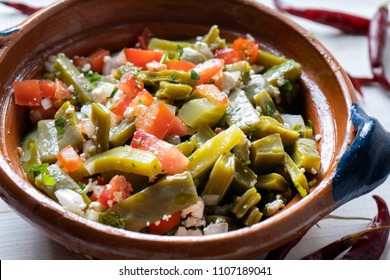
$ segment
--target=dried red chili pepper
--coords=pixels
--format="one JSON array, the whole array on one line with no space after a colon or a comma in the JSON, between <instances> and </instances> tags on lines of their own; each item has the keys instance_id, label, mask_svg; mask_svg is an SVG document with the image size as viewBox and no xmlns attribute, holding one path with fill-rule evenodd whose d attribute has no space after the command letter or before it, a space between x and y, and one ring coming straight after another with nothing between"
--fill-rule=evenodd
<instances>
[{"instance_id":1,"label":"dried red chili pepper","mask_svg":"<svg viewBox=\"0 0 390 280\"><path fill-rule=\"evenodd\" d=\"M302 258L302 260L330 260L334 259L343 252L358 242L362 236L376 232L388 230L390 229L390 226L381 226L379 227L366 229L341 238L310 254Z\"/></svg>"},{"instance_id":2,"label":"dried red chili pepper","mask_svg":"<svg viewBox=\"0 0 390 280\"><path fill-rule=\"evenodd\" d=\"M150 39L153 37L152 31L148 28L146 27L141 34L142 35L137 36L137 41L141 49L142 49L146 50Z\"/></svg>"},{"instance_id":3,"label":"dried red chili pepper","mask_svg":"<svg viewBox=\"0 0 390 280\"><path fill-rule=\"evenodd\" d=\"M389 235L389 230L384 230L382 231L374 232L366 235L360 238L356 244L342 257L342 259L355 260L379 260L385 248ZM369 226L371 228L375 228L381 226L390 226L390 217L389 210L385 201L377 195L372 195L375 200L378 208L378 213L372 221Z\"/></svg>"},{"instance_id":4,"label":"dried red chili pepper","mask_svg":"<svg viewBox=\"0 0 390 280\"><path fill-rule=\"evenodd\" d=\"M365 18L341 12L324 10L320 9L302 9L289 6L283 4L281 0L274 0L274 4L278 10L286 12L299 17L336 28L346 33L354 34L359 35L367 35L369 28L370 20Z\"/></svg>"},{"instance_id":5,"label":"dried red chili pepper","mask_svg":"<svg viewBox=\"0 0 390 280\"><path fill-rule=\"evenodd\" d=\"M390 90L390 83L386 76L384 64L384 55L388 33L387 29L389 24L388 17L389 14L387 4L379 7L378 11L376 13L372 19L369 26L368 38L369 44L369 55L372 73L376 81L380 83L385 89Z\"/></svg>"},{"instance_id":6,"label":"dried red chili pepper","mask_svg":"<svg viewBox=\"0 0 390 280\"><path fill-rule=\"evenodd\" d=\"M24 14L26 15L30 15L34 13L39 10L40 10L40 8L34 7L21 3L10 1L0 1L0 3L11 7L18 10Z\"/></svg>"}]
</instances>

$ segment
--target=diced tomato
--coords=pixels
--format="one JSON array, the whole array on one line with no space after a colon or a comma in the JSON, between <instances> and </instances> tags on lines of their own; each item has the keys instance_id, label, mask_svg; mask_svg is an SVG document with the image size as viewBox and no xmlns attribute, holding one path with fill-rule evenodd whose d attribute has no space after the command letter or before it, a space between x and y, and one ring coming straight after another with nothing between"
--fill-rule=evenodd
<instances>
[{"instance_id":1,"label":"diced tomato","mask_svg":"<svg viewBox=\"0 0 390 280\"><path fill-rule=\"evenodd\" d=\"M142 80L139 79L134 77L132 73L131 73L121 78L120 82L117 86L117 88L123 91L126 95L132 99L136 96L138 92L142 91L144 89L144 85L142 81Z\"/></svg>"},{"instance_id":2,"label":"diced tomato","mask_svg":"<svg viewBox=\"0 0 390 280\"><path fill-rule=\"evenodd\" d=\"M249 39L245 39L240 37L236 39L233 43L232 48L238 53L239 57L243 60L247 60L251 64L256 62L258 55L259 49L258 44L257 44L253 41Z\"/></svg>"},{"instance_id":3,"label":"diced tomato","mask_svg":"<svg viewBox=\"0 0 390 280\"><path fill-rule=\"evenodd\" d=\"M155 136L147 132L142 129L138 129L134 135L131 143L131 147L139 149L148 151L154 153L159 160L162 166L163 170L170 174L176 174L184 172L187 168L189 162L187 157L175 146L163 140L159 139Z\"/></svg>"},{"instance_id":4,"label":"diced tomato","mask_svg":"<svg viewBox=\"0 0 390 280\"><path fill-rule=\"evenodd\" d=\"M168 131L167 134L172 135L184 136L190 134L190 128L182 121L180 117L176 116L175 116L169 125Z\"/></svg>"},{"instance_id":5,"label":"diced tomato","mask_svg":"<svg viewBox=\"0 0 390 280\"><path fill-rule=\"evenodd\" d=\"M116 102L117 103L113 104L110 108L110 111L119 116L123 117L126 110L130 105L133 99L128 96L124 94L121 94L119 98Z\"/></svg>"},{"instance_id":6,"label":"diced tomato","mask_svg":"<svg viewBox=\"0 0 390 280\"><path fill-rule=\"evenodd\" d=\"M160 102L158 103L154 103L149 107L141 111L137 117L135 124L137 128L140 128L151 134L152 134L161 139L163 139L169 130L169 126L173 119L175 115L168 107L165 103Z\"/></svg>"},{"instance_id":7,"label":"diced tomato","mask_svg":"<svg viewBox=\"0 0 390 280\"><path fill-rule=\"evenodd\" d=\"M109 54L111 53L107 50L103 49L100 48L88 56L87 59L88 63L91 65L91 69L92 71L101 73L103 69L104 61L104 57L111 55Z\"/></svg>"},{"instance_id":8,"label":"diced tomato","mask_svg":"<svg viewBox=\"0 0 390 280\"><path fill-rule=\"evenodd\" d=\"M71 92L65 84L65 83L61 81L62 80L56 78L55 81L56 85L56 89L54 95L54 99L57 100L62 100L60 101L70 98L72 93Z\"/></svg>"},{"instance_id":9,"label":"diced tomato","mask_svg":"<svg viewBox=\"0 0 390 280\"><path fill-rule=\"evenodd\" d=\"M174 60L165 62L166 64L168 69L184 71L187 72L195 67L196 65L190 62L178 60Z\"/></svg>"},{"instance_id":10,"label":"diced tomato","mask_svg":"<svg viewBox=\"0 0 390 280\"><path fill-rule=\"evenodd\" d=\"M219 90L218 87L212 84L205 84L201 85L195 86L198 93L205 97L212 102L218 105L227 106L229 102L227 94Z\"/></svg>"},{"instance_id":11,"label":"diced tomato","mask_svg":"<svg viewBox=\"0 0 390 280\"><path fill-rule=\"evenodd\" d=\"M123 175L116 175L110 180L109 184L107 184L99 196L97 201L101 204L106 207L111 207L116 204L120 201L128 197L129 197L133 190L132 186L131 185L126 179Z\"/></svg>"},{"instance_id":12,"label":"diced tomato","mask_svg":"<svg viewBox=\"0 0 390 280\"><path fill-rule=\"evenodd\" d=\"M143 90L137 94L137 96L132 100L131 105L134 109L135 108L139 105L150 106L155 100L153 96L145 89Z\"/></svg>"},{"instance_id":13,"label":"diced tomato","mask_svg":"<svg viewBox=\"0 0 390 280\"><path fill-rule=\"evenodd\" d=\"M72 59L74 65L80 69L84 67L83 66L87 64L88 63L89 63L87 58L83 56L74 56Z\"/></svg>"},{"instance_id":14,"label":"diced tomato","mask_svg":"<svg viewBox=\"0 0 390 280\"><path fill-rule=\"evenodd\" d=\"M215 52L215 58L223 59L225 63L226 64L230 64L238 62L241 60L239 55L238 54L234 49L230 48L226 48L222 49L217 49Z\"/></svg>"},{"instance_id":15,"label":"diced tomato","mask_svg":"<svg viewBox=\"0 0 390 280\"><path fill-rule=\"evenodd\" d=\"M68 146L60 150L60 151L57 155L57 159L61 167L68 171L75 171L82 165L83 161L71 145L68 145Z\"/></svg>"},{"instance_id":16,"label":"diced tomato","mask_svg":"<svg viewBox=\"0 0 390 280\"><path fill-rule=\"evenodd\" d=\"M26 106L41 106L40 102L42 98L42 96L38 80L23 80L25 81L14 82L13 85L14 92L15 98L15 103L19 105Z\"/></svg>"},{"instance_id":17,"label":"diced tomato","mask_svg":"<svg viewBox=\"0 0 390 280\"><path fill-rule=\"evenodd\" d=\"M56 84L54 81L48 80L40 80L39 83L40 88L42 97L49 98L53 98L56 88Z\"/></svg>"},{"instance_id":18,"label":"diced tomato","mask_svg":"<svg viewBox=\"0 0 390 280\"><path fill-rule=\"evenodd\" d=\"M155 61L159 62L163 56L164 52L159 50L144 50L132 48L128 48L126 49L125 50L126 56L128 61L132 63L136 66L141 68L146 69L146 64L149 62Z\"/></svg>"},{"instance_id":19,"label":"diced tomato","mask_svg":"<svg viewBox=\"0 0 390 280\"><path fill-rule=\"evenodd\" d=\"M200 77L199 82L198 80L198 85L201 84L208 82L210 79L220 71L222 71L222 70L224 66L224 60L220 59L209 59L204 62L199 64L194 68L192 70L196 72Z\"/></svg>"},{"instance_id":20,"label":"diced tomato","mask_svg":"<svg viewBox=\"0 0 390 280\"><path fill-rule=\"evenodd\" d=\"M167 232L176 226L181 222L181 212L179 211L169 215L171 216L167 219L162 219L159 221L148 226L147 228L147 232L151 234L156 234L161 235Z\"/></svg>"}]
</instances>

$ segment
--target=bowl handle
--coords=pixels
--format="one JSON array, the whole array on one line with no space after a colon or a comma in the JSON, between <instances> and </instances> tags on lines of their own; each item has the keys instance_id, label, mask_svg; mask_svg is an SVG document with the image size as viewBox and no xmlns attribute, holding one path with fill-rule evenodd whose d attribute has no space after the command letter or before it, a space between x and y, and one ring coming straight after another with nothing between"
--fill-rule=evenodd
<instances>
[{"instance_id":1,"label":"bowl handle","mask_svg":"<svg viewBox=\"0 0 390 280\"><path fill-rule=\"evenodd\" d=\"M353 104L351 108L350 117L353 124L357 130L357 134L353 142L349 148L341 158L337 167L335 175L332 182L333 190L333 197L340 205L353 199L363 195L373 190L384 182L388 176L390 171L390 133L386 131L377 119L368 116L359 105Z\"/></svg>"},{"instance_id":2,"label":"bowl handle","mask_svg":"<svg viewBox=\"0 0 390 280\"><path fill-rule=\"evenodd\" d=\"M16 32L20 31L20 29L21 29L19 25L15 25L17 26L10 27L3 30L0 30L0 53L3 46L13 38Z\"/></svg>"}]
</instances>

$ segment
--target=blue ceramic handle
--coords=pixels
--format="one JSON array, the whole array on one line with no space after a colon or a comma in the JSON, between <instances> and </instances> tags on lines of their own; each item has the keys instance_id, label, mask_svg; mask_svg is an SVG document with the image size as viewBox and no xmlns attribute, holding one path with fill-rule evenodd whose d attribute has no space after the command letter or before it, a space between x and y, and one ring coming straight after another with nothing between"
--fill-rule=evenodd
<instances>
[{"instance_id":1,"label":"blue ceramic handle","mask_svg":"<svg viewBox=\"0 0 390 280\"><path fill-rule=\"evenodd\" d=\"M6 38L9 36L20 30L20 26L17 25L17 26L10 27L3 30L0 30L0 50L7 40L9 40L9 38Z\"/></svg>"},{"instance_id":2,"label":"blue ceramic handle","mask_svg":"<svg viewBox=\"0 0 390 280\"><path fill-rule=\"evenodd\" d=\"M340 205L353 199L363 195L373 190L384 182L388 176L390 171L390 133L384 129L377 119L368 116L358 104L352 104L350 117L354 126L357 130L357 134L352 144L347 151L342 157L337 167L335 175L332 182L333 190L333 197Z\"/></svg>"},{"instance_id":3,"label":"blue ceramic handle","mask_svg":"<svg viewBox=\"0 0 390 280\"><path fill-rule=\"evenodd\" d=\"M6 37L20 30L20 28L17 24L17 26L10 27L3 30L0 30L0 36L2 37Z\"/></svg>"}]
</instances>

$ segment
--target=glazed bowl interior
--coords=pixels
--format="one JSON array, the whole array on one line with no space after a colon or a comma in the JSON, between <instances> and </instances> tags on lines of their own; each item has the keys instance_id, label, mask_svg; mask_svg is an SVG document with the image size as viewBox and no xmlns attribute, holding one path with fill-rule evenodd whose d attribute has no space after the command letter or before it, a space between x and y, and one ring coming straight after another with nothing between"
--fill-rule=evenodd
<instances>
[{"instance_id":1,"label":"glazed bowl interior","mask_svg":"<svg viewBox=\"0 0 390 280\"><path fill-rule=\"evenodd\" d=\"M174 258L248 258L269 251L301 234L337 206L331 195L331 179L339 157L343 153L354 136L353 128L348 121L348 109L354 101L353 91L345 74L331 55L307 32L278 13L256 2L242 0L226 1L218 0L200 4L198 0L175 1L171 0L117 1L94 0L75 1L61 1L39 12L21 25L21 30L2 40L3 47L0 51L0 96L1 179L2 185L1 194L5 201L24 217L50 237L72 250L86 256L108 259L115 258L155 258L159 259ZM318 183L304 199L294 198L282 212L256 225L228 233L201 237L180 237L156 236L120 230L89 221L66 211L58 204L35 189L26 179L19 163L18 147L24 134L31 128L26 110L14 104L11 82L41 76L44 70L44 62L49 55L62 52L68 55L85 55L100 47L114 51L133 45L144 27L150 28L157 37L169 39L184 39L207 33L208 29L215 24L219 26L223 37L230 41L236 37L251 34L263 48L297 61L301 64L304 73L300 82L301 87L300 106L305 118L312 121L315 133L322 136L319 146L322 162L321 172L316 177Z\"/></svg>"}]
</instances>

